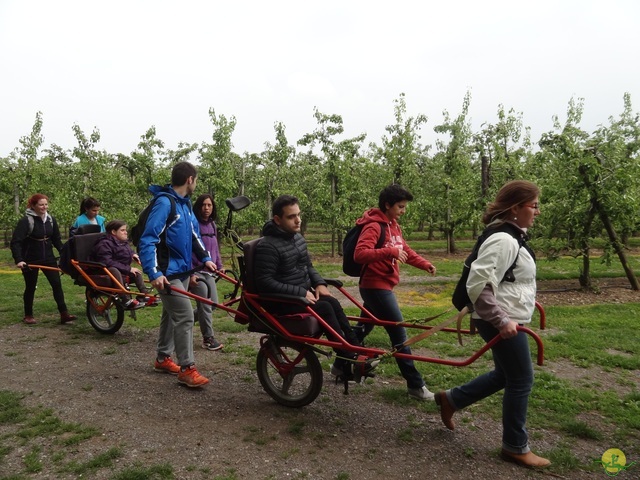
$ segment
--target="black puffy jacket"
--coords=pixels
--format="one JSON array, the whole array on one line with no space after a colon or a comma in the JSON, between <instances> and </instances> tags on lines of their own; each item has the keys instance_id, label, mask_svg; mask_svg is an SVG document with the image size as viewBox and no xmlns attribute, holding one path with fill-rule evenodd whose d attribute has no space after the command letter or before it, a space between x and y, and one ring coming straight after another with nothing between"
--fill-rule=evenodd
<instances>
[{"instance_id":1,"label":"black puffy jacket","mask_svg":"<svg viewBox=\"0 0 640 480\"><path fill-rule=\"evenodd\" d=\"M254 264L255 285L260 294L276 293L305 297L307 291L319 285L327 284L313 266L308 251L306 241L300 233L292 234L281 230L272 220L265 224L262 231L263 239L258 245L256 250Z\"/></svg>"}]
</instances>

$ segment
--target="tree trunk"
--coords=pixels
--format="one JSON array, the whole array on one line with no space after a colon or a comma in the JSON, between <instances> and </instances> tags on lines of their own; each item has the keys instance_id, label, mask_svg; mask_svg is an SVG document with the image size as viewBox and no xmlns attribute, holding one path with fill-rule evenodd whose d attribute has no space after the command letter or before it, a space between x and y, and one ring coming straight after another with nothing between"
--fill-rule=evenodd
<instances>
[{"instance_id":1,"label":"tree trunk","mask_svg":"<svg viewBox=\"0 0 640 480\"><path fill-rule=\"evenodd\" d=\"M489 159L485 154L481 158L481 195L483 199L487 198L489 187Z\"/></svg>"},{"instance_id":2,"label":"tree trunk","mask_svg":"<svg viewBox=\"0 0 640 480\"><path fill-rule=\"evenodd\" d=\"M582 239L582 261L583 265L579 280L580 286L584 289L591 289L592 285L590 274L590 246L588 240L594 218L595 218L596 210L592 202L591 208L589 210L587 219L583 230Z\"/></svg>"},{"instance_id":3,"label":"tree trunk","mask_svg":"<svg viewBox=\"0 0 640 480\"><path fill-rule=\"evenodd\" d=\"M618 239L616 233L607 213L598 205L599 214L610 240L619 258L632 289L636 291L640 289L640 285L637 278L636 278L633 270L630 266L626 258L626 255L624 251L623 246Z\"/></svg>"},{"instance_id":4,"label":"tree trunk","mask_svg":"<svg viewBox=\"0 0 640 480\"><path fill-rule=\"evenodd\" d=\"M590 290L592 286L591 284L590 269L590 265L589 246L585 241L585 246L583 250L582 259L582 267L581 272L579 278L580 287L586 290Z\"/></svg>"},{"instance_id":5,"label":"tree trunk","mask_svg":"<svg viewBox=\"0 0 640 480\"><path fill-rule=\"evenodd\" d=\"M633 290L636 291L640 290L640 284L628 262L622 245L618 239L613 225L605 208L601 205L597 191L592 185L586 172L586 168L580 168L579 170L589 193L593 207L598 213L608 235L610 242L619 258L622 266Z\"/></svg>"},{"instance_id":6,"label":"tree trunk","mask_svg":"<svg viewBox=\"0 0 640 480\"><path fill-rule=\"evenodd\" d=\"M447 243L447 253L450 254L455 254L456 252L456 244L454 234L453 235L454 229L451 227L447 227L445 228L445 232Z\"/></svg>"}]
</instances>

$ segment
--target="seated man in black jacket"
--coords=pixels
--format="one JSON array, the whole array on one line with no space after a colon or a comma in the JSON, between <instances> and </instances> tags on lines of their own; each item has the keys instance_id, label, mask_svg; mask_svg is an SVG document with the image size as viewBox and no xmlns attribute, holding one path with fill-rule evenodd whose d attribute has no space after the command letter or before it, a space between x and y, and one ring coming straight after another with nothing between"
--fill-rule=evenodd
<instances>
[{"instance_id":1,"label":"seated man in black jacket","mask_svg":"<svg viewBox=\"0 0 640 480\"><path fill-rule=\"evenodd\" d=\"M265 224L262 231L263 239L257 246L254 263L255 284L259 294L284 294L306 298L309 302L311 307L326 323L351 344L360 345L338 300L331 295L326 283L313 266L307 250L306 240L300 233L301 219L298 199L290 195L282 195L275 200L272 207L273 218ZM336 349L337 358L332 367L332 374L348 378L352 377L350 360L357 358L356 353ZM270 302L268 309L275 314L290 314L304 311L305 307L293 304ZM367 362L365 374L372 370L380 361L376 360Z\"/></svg>"}]
</instances>

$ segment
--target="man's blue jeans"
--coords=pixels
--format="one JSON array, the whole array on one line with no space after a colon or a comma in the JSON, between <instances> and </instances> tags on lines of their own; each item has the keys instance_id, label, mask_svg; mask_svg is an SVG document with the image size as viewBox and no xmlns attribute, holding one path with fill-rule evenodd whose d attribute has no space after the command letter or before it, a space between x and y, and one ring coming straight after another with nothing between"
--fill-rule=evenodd
<instances>
[{"instance_id":1,"label":"man's blue jeans","mask_svg":"<svg viewBox=\"0 0 640 480\"><path fill-rule=\"evenodd\" d=\"M381 320L400 322L404 321L394 293L390 290L378 289L370 289L360 288L360 294L364 303L364 307ZM407 359L396 358L396 361L402 375L407 382L408 388L415 389L422 388L425 383L420 373L416 368L413 360ZM385 327L390 339L392 348L405 342L407 338L406 329L403 327ZM411 354L411 349L407 346L398 351L407 354Z\"/></svg>"},{"instance_id":2,"label":"man's blue jeans","mask_svg":"<svg viewBox=\"0 0 640 480\"><path fill-rule=\"evenodd\" d=\"M529 396L533 385L533 368L527 336L524 332L518 332L518 336L508 339L502 339L492 347L492 351L495 369L472 380L464 385L452 389L446 392L447 398L452 406L457 410L468 406L503 389L503 448L511 453L520 454L529 452L528 435L525 425L527 414ZM479 333L486 342L498 335L498 330L489 323L482 320L474 320Z\"/></svg>"}]
</instances>

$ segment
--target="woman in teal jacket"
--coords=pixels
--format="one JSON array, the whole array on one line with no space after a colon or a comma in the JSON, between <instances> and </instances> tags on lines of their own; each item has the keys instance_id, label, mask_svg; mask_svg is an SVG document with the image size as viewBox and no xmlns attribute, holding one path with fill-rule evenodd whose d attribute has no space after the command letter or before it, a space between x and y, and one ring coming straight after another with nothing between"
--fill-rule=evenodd
<instances>
[{"instance_id":1,"label":"woman in teal jacket","mask_svg":"<svg viewBox=\"0 0 640 480\"><path fill-rule=\"evenodd\" d=\"M105 217L99 215L101 205L99 201L92 197L88 197L83 199L80 206L80 214L76 219L70 230L70 236L74 235L79 227L83 225L89 225L91 224L100 226L100 232L105 232Z\"/></svg>"}]
</instances>

